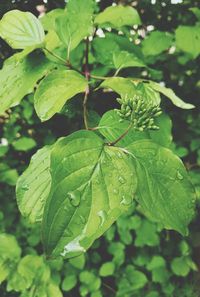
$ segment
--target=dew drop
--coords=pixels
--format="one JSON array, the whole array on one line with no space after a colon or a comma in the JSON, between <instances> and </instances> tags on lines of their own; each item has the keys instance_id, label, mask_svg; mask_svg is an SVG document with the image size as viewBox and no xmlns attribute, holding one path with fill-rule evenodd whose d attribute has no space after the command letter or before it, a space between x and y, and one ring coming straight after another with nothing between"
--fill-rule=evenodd
<instances>
[{"instance_id":1,"label":"dew drop","mask_svg":"<svg viewBox=\"0 0 200 297\"><path fill-rule=\"evenodd\" d=\"M132 203L132 199L130 198L126 198L123 194L122 199L120 203L122 205L128 206L129 205Z\"/></svg>"},{"instance_id":2,"label":"dew drop","mask_svg":"<svg viewBox=\"0 0 200 297\"><path fill-rule=\"evenodd\" d=\"M29 190L29 186L27 184L22 186L22 190L27 191Z\"/></svg>"},{"instance_id":3,"label":"dew drop","mask_svg":"<svg viewBox=\"0 0 200 297\"><path fill-rule=\"evenodd\" d=\"M78 237L77 237L66 245L65 246L63 251L60 255L64 257L69 253L76 252L86 252L85 248L80 245L80 241L81 239L79 235Z\"/></svg>"},{"instance_id":4,"label":"dew drop","mask_svg":"<svg viewBox=\"0 0 200 297\"><path fill-rule=\"evenodd\" d=\"M98 212L98 216L99 216L101 223L100 221L100 225L101 227L104 223L107 217L107 213L103 210L102 210Z\"/></svg>"},{"instance_id":5,"label":"dew drop","mask_svg":"<svg viewBox=\"0 0 200 297\"><path fill-rule=\"evenodd\" d=\"M118 194L118 190L116 189L113 190L114 194Z\"/></svg>"},{"instance_id":6,"label":"dew drop","mask_svg":"<svg viewBox=\"0 0 200 297\"><path fill-rule=\"evenodd\" d=\"M79 206L81 198L80 192L77 190L76 191L70 192L67 194L67 198L69 199L71 204L75 207Z\"/></svg>"},{"instance_id":7,"label":"dew drop","mask_svg":"<svg viewBox=\"0 0 200 297\"><path fill-rule=\"evenodd\" d=\"M82 223L85 224L86 222L86 220L84 216L81 215L79 216Z\"/></svg>"},{"instance_id":8,"label":"dew drop","mask_svg":"<svg viewBox=\"0 0 200 297\"><path fill-rule=\"evenodd\" d=\"M125 179L121 176L119 176L118 179L121 184L124 184L125 183Z\"/></svg>"},{"instance_id":9,"label":"dew drop","mask_svg":"<svg viewBox=\"0 0 200 297\"><path fill-rule=\"evenodd\" d=\"M182 175L178 170L176 175L177 177L178 178L176 179L183 180L183 176Z\"/></svg>"},{"instance_id":10,"label":"dew drop","mask_svg":"<svg viewBox=\"0 0 200 297\"><path fill-rule=\"evenodd\" d=\"M121 158L123 157L121 153L119 151L117 154L118 158L122 159Z\"/></svg>"}]
</instances>

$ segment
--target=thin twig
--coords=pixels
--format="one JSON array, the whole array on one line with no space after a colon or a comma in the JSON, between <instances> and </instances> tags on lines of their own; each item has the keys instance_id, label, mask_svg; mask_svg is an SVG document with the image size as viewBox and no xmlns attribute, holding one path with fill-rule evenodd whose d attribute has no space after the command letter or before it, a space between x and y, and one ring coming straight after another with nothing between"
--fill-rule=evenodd
<instances>
[{"instance_id":1,"label":"thin twig","mask_svg":"<svg viewBox=\"0 0 200 297\"><path fill-rule=\"evenodd\" d=\"M131 122L126 131L121 135L114 141L110 143L108 143L109 146L113 146L126 136L129 131L132 127L133 126L133 122Z\"/></svg>"},{"instance_id":2,"label":"thin twig","mask_svg":"<svg viewBox=\"0 0 200 297\"><path fill-rule=\"evenodd\" d=\"M107 284L103 282L102 284L108 289L114 293L116 293L116 292L112 287Z\"/></svg>"},{"instance_id":3,"label":"thin twig","mask_svg":"<svg viewBox=\"0 0 200 297\"><path fill-rule=\"evenodd\" d=\"M84 72L85 78L86 78L88 82L90 77L89 66L89 38L87 38L86 41L85 58ZM85 92L83 103L83 112L84 124L87 131L89 129L87 119L87 105L88 97L90 90L89 91L89 86L87 86Z\"/></svg>"},{"instance_id":4,"label":"thin twig","mask_svg":"<svg viewBox=\"0 0 200 297\"><path fill-rule=\"evenodd\" d=\"M66 61L64 59L53 52L46 48L43 49L46 51L51 55L62 62L63 63L65 63L63 64L67 66Z\"/></svg>"}]
</instances>

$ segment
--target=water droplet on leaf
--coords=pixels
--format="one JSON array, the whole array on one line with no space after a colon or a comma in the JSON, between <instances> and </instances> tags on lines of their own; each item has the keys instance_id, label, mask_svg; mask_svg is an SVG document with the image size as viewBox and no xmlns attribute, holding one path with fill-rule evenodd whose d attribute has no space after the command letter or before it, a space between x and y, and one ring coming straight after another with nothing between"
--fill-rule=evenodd
<instances>
[{"instance_id":1,"label":"water droplet on leaf","mask_svg":"<svg viewBox=\"0 0 200 297\"><path fill-rule=\"evenodd\" d=\"M67 198L69 199L71 204L75 207L79 206L81 198L80 192L77 190L76 191L70 192L67 194Z\"/></svg>"},{"instance_id":2,"label":"water droplet on leaf","mask_svg":"<svg viewBox=\"0 0 200 297\"><path fill-rule=\"evenodd\" d=\"M125 179L121 176L120 175L118 179L121 184L124 184L125 183Z\"/></svg>"},{"instance_id":3,"label":"water droplet on leaf","mask_svg":"<svg viewBox=\"0 0 200 297\"><path fill-rule=\"evenodd\" d=\"M100 225L101 227L104 223L107 217L107 213L103 210L102 210L98 212L98 216L100 217L100 221L101 221Z\"/></svg>"}]
</instances>

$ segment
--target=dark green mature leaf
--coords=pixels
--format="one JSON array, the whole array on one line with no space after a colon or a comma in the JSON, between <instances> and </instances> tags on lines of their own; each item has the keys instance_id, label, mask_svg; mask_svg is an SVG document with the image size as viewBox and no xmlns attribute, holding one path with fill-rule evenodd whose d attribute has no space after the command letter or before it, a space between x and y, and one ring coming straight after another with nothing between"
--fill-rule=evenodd
<instances>
[{"instance_id":1,"label":"dark green mature leaf","mask_svg":"<svg viewBox=\"0 0 200 297\"><path fill-rule=\"evenodd\" d=\"M184 51L192 55L193 58L196 58L200 53L200 27L198 26L180 26L176 29L175 33L176 37L176 44L179 49Z\"/></svg>"},{"instance_id":2,"label":"dark green mature leaf","mask_svg":"<svg viewBox=\"0 0 200 297\"><path fill-rule=\"evenodd\" d=\"M110 68L118 68L125 64L122 68L129 67L144 67L145 63L143 62L144 58L140 49L126 38L126 37L118 35L111 33L106 33L104 38L95 37L92 42L92 46L94 50L94 54L96 59L98 63L105 65Z\"/></svg>"},{"instance_id":3,"label":"dark green mature leaf","mask_svg":"<svg viewBox=\"0 0 200 297\"><path fill-rule=\"evenodd\" d=\"M165 114L160 115L155 121L155 124L161 129L154 131L148 131L140 132L136 131L132 128L124 138L118 142L118 146L126 146L130 144L134 141L144 139L151 139L155 142L163 146L168 147L171 145L172 139L171 132L172 124L170 118ZM130 121L121 118L116 111L112 110L105 113L101 119L98 128L99 132L110 142L115 140L127 130L130 124Z\"/></svg>"},{"instance_id":4,"label":"dark green mature leaf","mask_svg":"<svg viewBox=\"0 0 200 297\"><path fill-rule=\"evenodd\" d=\"M34 101L34 105L37 113L41 120L45 121L51 118L53 115L61 110L67 100L68 100L77 94L85 91L87 87L87 80L81 75L77 72L72 70L55 70L43 79L41 82L35 94Z\"/></svg>"},{"instance_id":5,"label":"dark green mature leaf","mask_svg":"<svg viewBox=\"0 0 200 297\"><path fill-rule=\"evenodd\" d=\"M145 56L154 55L158 55L169 48L172 44L173 36L170 34L166 32L156 31L152 31L149 36L142 42L142 46L143 52Z\"/></svg>"},{"instance_id":6,"label":"dark green mature leaf","mask_svg":"<svg viewBox=\"0 0 200 297\"><path fill-rule=\"evenodd\" d=\"M145 211L145 213L155 220L163 224L165 228L176 230L185 236L187 233L187 227L193 217L194 213L195 193L192 184L191 184L187 173L180 159L169 150L149 140L142 140L133 143L127 146L127 150L131 153L134 159L139 184L138 185L137 198L139 203Z\"/></svg>"},{"instance_id":7,"label":"dark green mature leaf","mask_svg":"<svg viewBox=\"0 0 200 297\"><path fill-rule=\"evenodd\" d=\"M44 58L44 56L35 52L20 60L18 54L16 54L7 60L6 61L3 67L0 71L0 79L1 83L0 88L0 115L4 112L9 108L18 104L19 104L25 95L32 92L38 80L42 78L48 71L54 67L54 64L48 60Z\"/></svg>"},{"instance_id":8,"label":"dark green mature leaf","mask_svg":"<svg viewBox=\"0 0 200 297\"><path fill-rule=\"evenodd\" d=\"M137 25L141 24L141 22L138 12L133 8L129 6L115 5L117 6L112 6L108 7L102 12L96 16L95 21L96 24L102 27L110 26L111 27L119 29L120 28L124 26L130 26Z\"/></svg>"},{"instance_id":9,"label":"dark green mature leaf","mask_svg":"<svg viewBox=\"0 0 200 297\"><path fill-rule=\"evenodd\" d=\"M32 223L36 222L41 221L43 213L45 203L49 194L51 185L50 164L50 155L52 146L45 146L34 154L28 167L20 177L17 182L16 191L17 201L19 209L24 217L28 217L30 222Z\"/></svg>"},{"instance_id":10,"label":"dark green mature leaf","mask_svg":"<svg viewBox=\"0 0 200 297\"><path fill-rule=\"evenodd\" d=\"M52 182L51 193L48 199L45 207L43 223L43 239L47 255L60 255L68 257L79 254L87 249L93 242L97 238L102 235L119 216L131 205L136 189L137 181L135 177L135 172L127 154L120 148L107 146L95 133L87 131L79 131L57 142L52 152L51 159Z\"/></svg>"},{"instance_id":11,"label":"dark green mature leaf","mask_svg":"<svg viewBox=\"0 0 200 297\"><path fill-rule=\"evenodd\" d=\"M40 22L32 13L28 12L24 12L17 10L12 10L5 14L0 22L0 36L7 41L10 46L15 49L24 49L30 47L38 48L43 46L44 39L45 37L44 30Z\"/></svg>"},{"instance_id":12,"label":"dark green mature leaf","mask_svg":"<svg viewBox=\"0 0 200 297\"><path fill-rule=\"evenodd\" d=\"M68 48L68 53L78 45L84 38L92 33L93 27L92 20L94 8L94 0L69 0L67 5L67 9L66 14L57 18L56 23L56 31L60 39Z\"/></svg>"},{"instance_id":13,"label":"dark green mature leaf","mask_svg":"<svg viewBox=\"0 0 200 297\"><path fill-rule=\"evenodd\" d=\"M195 106L189 103L184 102L184 101L177 96L172 89L162 86L158 83L151 81L149 83L151 88L156 91L159 92L164 95L171 100L174 105L180 108L185 109L191 109L195 107Z\"/></svg>"}]
</instances>

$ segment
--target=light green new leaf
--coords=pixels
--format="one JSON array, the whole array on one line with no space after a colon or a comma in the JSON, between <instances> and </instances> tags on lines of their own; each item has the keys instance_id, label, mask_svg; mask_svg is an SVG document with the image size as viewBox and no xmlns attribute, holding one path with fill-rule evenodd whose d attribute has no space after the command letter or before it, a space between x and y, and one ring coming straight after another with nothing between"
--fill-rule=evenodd
<instances>
[{"instance_id":1,"label":"light green new leaf","mask_svg":"<svg viewBox=\"0 0 200 297\"><path fill-rule=\"evenodd\" d=\"M121 69L131 67L144 67L146 66L142 60L141 60L135 55L126 51L121 51L113 54L113 59L114 65L116 69Z\"/></svg>"},{"instance_id":2,"label":"light green new leaf","mask_svg":"<svg viewBox=\"0 0 200 297\"><path fill-rule=\"evenodd\" d=\"M108 7L102 12L96 16L95 21L96 24L103 27L110 26L118 29L124 26L130 26L137 25L141 24L141 22L138 12L133 8L129 6L115 5L117 6L112 6Z\"/></svg>"},{"instance_id":3,"label":"light green new leaf","mask_svg":"<svg viewBox=\"0 0 200 297\"><path fill-rule=\"evenodd\" d=\"M38 48L43 46L44 39L45 37L44 30L40 22L32 13L28 12L24 12L17 10L12 10L5 14L0 22L0 35L12 48L17 49L23 49L34 46L34 48Z\"/></svg>"},{"instance_id":4,"label":"light green new leaf","mask_svg":"<svg viewBox=\"0 0 200 297\"><path fill-rule=\"evenodd\" d=\"M184 51L187 53L191 54L194 59L200 54L200 26L180 26L176 29L175 33L176 39L176 45L179 49Z\"/></svg>"},{"instance_id":5,"label":"light green new leaf","mask_svg":"<svg viewBox=\"0 0 200 297\"><path fill-rule=\"evenodd\" d=\"M187 227L194 215L195 197L196 196L194 190L187 173L180 159L169 150L149 140L142 140L133 143L126 148L133 155L138 181L138 189L136 195L138 201L145 213L155 220L163 224L166 229L173 229L184 235L187 235Z\"/></svg>"},{"instance_id":6,"label":"light green new leaf","mask_svg":"<svg viewBox=\"0 0 200 297\"><path fill-rule=\"evenodd\" d=\"M148 56L153 55L158 55L169 48L172 44L173 36L170 34L166 32L156 31L154 31L150 33L150 34L147 38L142 41L142 47L144 55Z\"/></svg>"},{"instance_id":7,"label":"light green new leaf","mask_svg":"<svg viewBox=\"0 0 200 297\"><path fill-rule=\"evenodd\" d=\"M131 204L136 190L136 186L137 182L134 168L128 156L122 149L115 147L110 147L104 143L102 139L93 132L85 131L79 131L58 141L52 150L51 159L52 185L50 195L45 206L43 222L43 239L45 250L47 255L70 257L84 252L93 242L97 238L102 235L121 214L126 211Z\"/></svg>"},{"instance_id":8,"label":"light green new leaf","mask_svg":"<svg viewBox=\"0 0 200 297\"><path fill-rule=\"evenodd\" d=\"M149 84L152 89L158 92L159 92L164 95L171 100L174 105L180 108L185 109L191 109L195 107L195 106L189 103L184 102L184 101L177 96L172 89L162 86L158 83L151 81L149 81Z\"/></svg>"},{"instance_id":9,"label":"light green new leaf","mask_svg":"<svg viewBox=\"0 0 200 297\"><path fill-rule=\"evenodd\" d=\"M57 18L55 23L56 31L60 39L68 48L68 53L76 47L83 39L91 34L93 29L93 25L92 21L94 8L94 0L69 0L67 6L67 10L65 14Z\"/></svg>"},{"instance_id":10,"label":"light green new leaf","mask_svg":"<svg viewBox=\"0 0 200 297\"><path fill-rule=\"evenodd\" d=\"M20 211L24 217L28 217L30 222L32 223L41 221L43 213L44 205L46 201L49 194L51 185L50 164L50 155L52 146L45 146L45 147L37 151L37 153L33 155L29 166L19 178L17 183L16 192L18 206Z\"/></svg>"},{"instance_id":11,"label":"light green new leaf","mask_svg":"<svg viewBox=\"0 0 200 297\"><path fill-rule=\"evenodd\" d=\"M160 103L160 97L159 93L152 88L149 84L141 82L137 82L137 81L130 78L117 77L113 77L105 80L104 81L100 86L101 87L110 88L117 93L122 97L132 98L135 95L139 95L146 98L146 100L150 100L156 104L157 105L161 104Z\"/></svg>"},{"instance_id":12,"label":"light green new leaf","mask_svg":"<svg viewBox=\"0 0 200 297\"><path fill-rule=\"evenodd\" d=\"M38 80L40 79L49 71L54 67L55 67L53 63L46 59L42 55L35 52L24 58L19 60L18 54L16 54L5 62L3 67L0 71L0 79L1 83L0 88L0 114L3 114L7 109L20 103L24 96L32 92Z\"/></svg>"},{"instance_id":13,"label":"light green new leaf","mask_svg":"<svg viewBox=\"0 0 200 297\"><path fill-rule=\"evenodd\" d=\"M68 100L77 94L85 91L87 87L87 80L81 75L77 72L72 70L55 70L43 79L39 85L38 89L36 91L34 99L34 104L36 112L42 121L45 121L49 119L56 113L60 111L66 102Z\"/></svg>"},{"instance_id":14,"label":"light green new leaf","mask_svg":"<svg viewBox=\"0 0 200 297\"><path fill-rule=\"evenodd\" d=\"M164 113L155 120L155 124L161 129L154 131L145 131L143 132L137 131L132 128L125 137L118 142L118 146L126 146L130 144L134 141L145 139L151 139L155 142L165 147L170 147L172 140L171 132L172 124L170 118ZM130 121L121 118L116 111L112 110L105 113L101 119L98 128L99 132L110 142L115 140L127 130L130 124Z\"/></svg>"}]
</instances>

